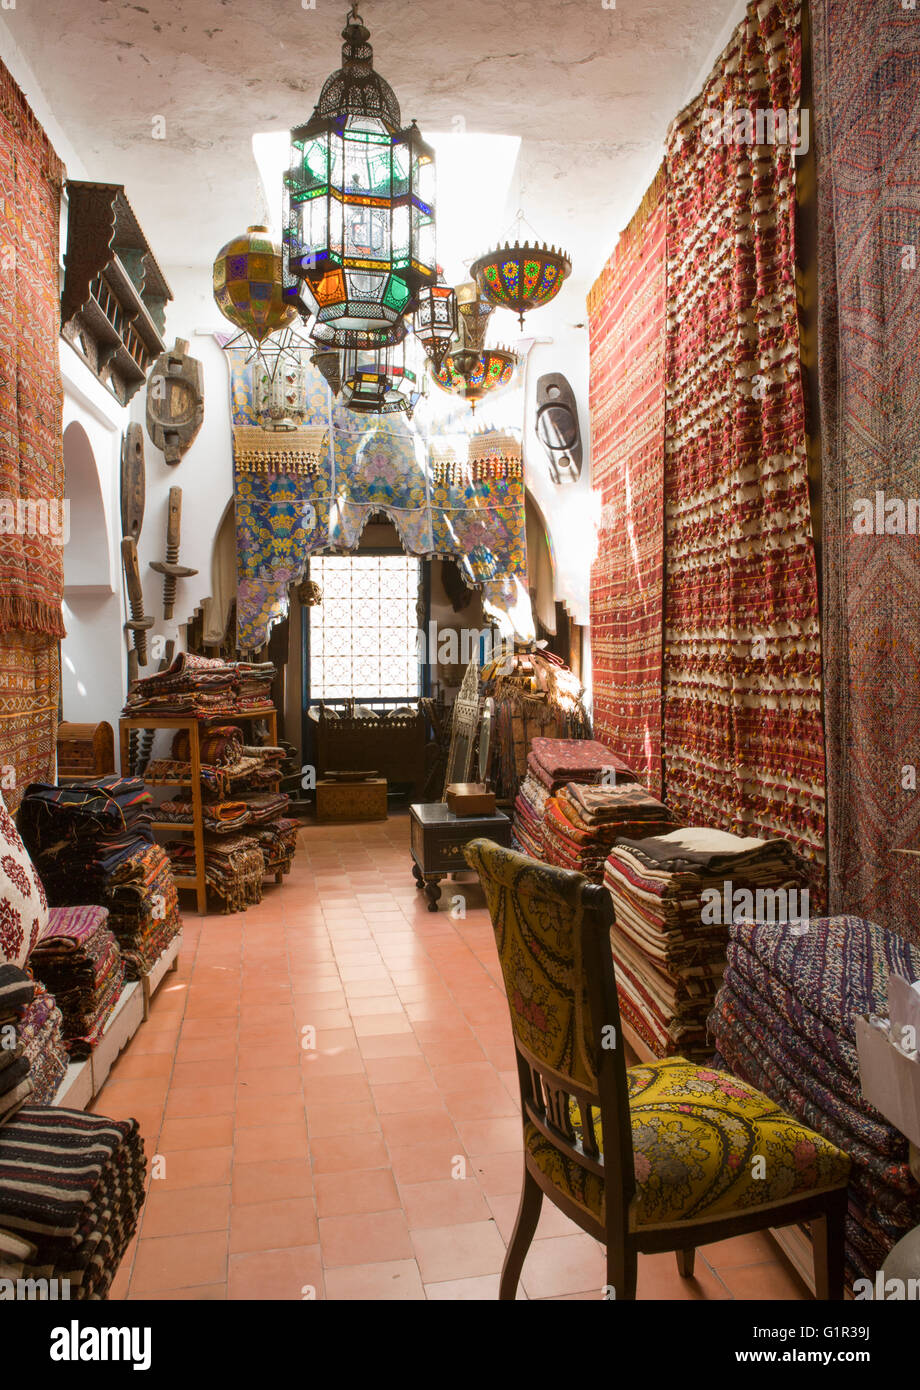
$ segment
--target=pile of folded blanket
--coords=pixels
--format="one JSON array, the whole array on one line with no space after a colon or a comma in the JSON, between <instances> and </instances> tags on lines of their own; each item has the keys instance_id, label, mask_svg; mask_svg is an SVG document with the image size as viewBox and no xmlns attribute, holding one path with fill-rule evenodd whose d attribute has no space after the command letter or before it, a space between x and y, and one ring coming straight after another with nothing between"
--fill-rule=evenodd
<instances>
[{"instance_id":1,"label":"pile of folded blanket","mask_svg":"<svg viewBox=\"0 0 920 1390\"><path fill-rule=\"evenodd\" d=\"M244 834L211 838L205 846L205 876L208 889L220 900L222 911L226 913L240 911L261 901L263 894L263 881L266 871L265 861L258 840ZM165 847L175 875L193 875L195 871L195 846L191 840L171 840Z\"/></svg>"},{"instance_id":2,"label":"pile of folded blanket","mask_svg":"<svg viewBox=\"0 0 920 1390\"><path fill-rule=\"evenodd\" d=\"M299 822L284 817L253 826L252 836L257 842L263 854L266 874L285 873L289 872L296 848Z\"/></svg>"},{"instance_id":3,"label":"pile of folded blanket","mask_svg":"<svg viewBox=\"0 0 920 1390\"><path fill-rule=\"evenodd\" d=\"M62 1017L54 999L39 981L13 964L0 964L0 1125L10 1118L23 1103L51 1103L68 1066L69 1058L62 1034Z\"/></svg>"},{"instance_id":4,"label":"pile of folded blanket","mask_svg":"<svg viewBox=\"0 0 920 1390\"><path fill-rule=\"evenodd\" d=\"M247 802L240 800L220 800L202 803L202 819L205 830L217 834L224 834L239 830L250 822L250 814ZM193 804L191 800L174 799L159 804L157 808L157 820L171 824L193 826Z\"/></svg>"},{"instance_id":5,"label":"pile of folded blanket","mask_svg":"<svg viewBox=\"0 0 920 1390\"><path fill-rule=\"evenodd\" d=\"M166 670L135 681L123 712L125 716L133 718L188 715L206 719L229 715L257 714L271 708L270 689L276 671L271 663L226 662L218 658L209 658L183 651Z\"/></svg>"},{"instance_id":6,"label":"pile of folded blanket","mask_svg":"<svg viewBox=\"0 0 920 1390\"><path fill-rule=\"evenodd\" d=\"M142 1140L135 1120L118 1121L63 1108L28 1104L0 1131L0 1278L56 1280L57 1288L47 1296L74 1300L104 1299L135 1232L145 1195L146 1162Z\"/></svg>"},{"instance_id":7,"label":"pile of folded blanket","mask_svg":"<svg viewBox=\"0 0 920 1390\"><path fill-rule=\"evenodd\" d=\"M711 1052L705 1025L724 971L729 922L739 914L776 921L807 914L807 895L800 893L806 878L804 865L787 841L745 838L706 828L684 828L655 837L619 840L607 858L603 880L612 896L615 914L611 937L622 1016L656 1057L680 1054L693 1060L705 1060Z\"/></svg>"},{"instance_id":8,"label":"pile of folded blanket","mask_svg":"<svg viewBox=\"0 0 920 1390\"><path fill-rule=\"evenodd\" d=\"M603 880L606 860L614 844L621 838L645 838L666 834L680 824L678 817L636 781L607 786L570 782L546 802L543 823L543 856L547 863L579 872L598 884Z\"/></svg>"},{"instance_id":9,"label":"pile of folded blanket","mask_svg":"<svg viewBox=\"0 0 920 1390\"><path fill-rule=\"evenodd\" d=\"M152 845L123 861L109 878L105 890L105 897L109 912L108 927L115 937L123 960L127 980L136 980L147 974L181 929L177 892L168 855L160 845Z\"/></svg>"},{"instance_id":10,"label":"pile of folded blanket","mask_svg":"<svg viewBox=\"0 0 920 1390\"><path fill-rule=\"evenodd\" d=\"M22 970L10 963L0 964L0 1127L33 1095L33 1084L30 1077L30 1063L20 1031L23 1018L33 1002L35 989L33 980Z\"/></svg>"},{"instance_id":11,"label":"pile of folded blanket","mask_svg":"<svg viewBox=\"0 0 920 1390\"><path fill-rule=\"evenodd\" d=\"M66 905L75 901L103 904L106 882L121 863L153 843L153 833L150 826L152 798L139 778L110 775L62 786L32 783L26 790L17 818L20 835L42 880L50 904Z\"/></svg>"},{"instance_id":12,"label":"pile of folded blanket","mask_svg":"<svg viewBox=\"0 0 920 1390\"><path fill-rule=\"evenodd\" d=\"M534 737L527 759L527 772L515 799L512 824L512 840L522 852L538 859L544 859L544 819L548 799L570 783L618 785L622 782L635 782L636 778L626 764L604 745L595 740Z\"/></svg>"},{"instance_id":13,"label":"pile of folded blanket","mask_svg":"<svg viewBox=\"0 0 920 1390\"><path fill-rule=\"evenodd\" d=\"M52 908L46 930L29 957L29 968L50 992L62 1014L64 1041L71 1058L79 1059L89 1055L100 1039L120 996L124 982L124 964L115 938L107 926L108 910L97 906Z\"/></svg>"},{"instance_id":14,"label":"pile of folded blanket","mask_svg":"<svg viewBox=\"0 0 920 1390\"><path fill-rule=\"evenodd\" d=\"M847 1228L847 1265L850 1278L873 1278L894 1242L920 1222L920 1188L908 1169L908 1141L861 1095L855 1028L856 1015L887 1014L888 976L892 972L912 981L920 979L920 951L897 936L862 918L840 916L813 919L804 932L798 923L775 925L740 923L730 926L725 976L710 1017L710 1033L717 1048L717 1063L760 1089L790 1113L850 1154L852 1161Z\"/></svg>"}]
</instances>

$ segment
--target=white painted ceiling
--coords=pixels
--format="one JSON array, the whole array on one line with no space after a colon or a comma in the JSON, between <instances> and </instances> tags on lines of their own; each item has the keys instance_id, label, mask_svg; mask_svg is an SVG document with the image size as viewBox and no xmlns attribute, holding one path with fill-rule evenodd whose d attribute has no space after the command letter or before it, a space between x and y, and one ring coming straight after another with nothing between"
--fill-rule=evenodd
<instances>
[{"instance_id":1,"label":"white painted ceiling","mask_svg":"<svg viewBox=\"0 0 920 1390\"><path fill-rule=\"evenodd\" d=\"M496 208L495 241L508 231L508 214L520 205L541 239L568 249L575 267L564 297L569 321L584 318L584 296L658 164L668 123L693 92L729 30L739 0L618 0L610 10L599 0L366 0L360 11L371 32L376 67L395 89L406 125L414 117L422 130L485 132L523 137L508 208ZM133 5L112 0L22 0L2 18L39 81L54 115L93 179L122 183L162 265L210 265L221 244L263 214L251 135L290 127L309 117L323 80L340 63L341 31L348 6L340 0L316 0L313 9L296 0L151 0ZM470 245L469 258L489 248Z\"/></svg>"}]
</instances>

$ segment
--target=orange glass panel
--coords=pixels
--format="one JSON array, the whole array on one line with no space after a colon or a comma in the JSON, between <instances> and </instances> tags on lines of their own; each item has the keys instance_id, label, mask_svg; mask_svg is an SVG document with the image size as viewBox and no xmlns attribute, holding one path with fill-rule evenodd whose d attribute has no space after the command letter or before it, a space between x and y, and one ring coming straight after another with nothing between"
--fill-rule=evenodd
<instances>
[{"instance_id":1,"label":"orange glass panel","mask_svg":"<svg viewBox=\"0 0 920 1390\"><path fill-rule=\"evenodd\" d=\"M346 298L343 273L339 268L326 273L320 281L313 286L313 292L320 306L325 306L342 301Z\"/></svg>"}]
</instances>

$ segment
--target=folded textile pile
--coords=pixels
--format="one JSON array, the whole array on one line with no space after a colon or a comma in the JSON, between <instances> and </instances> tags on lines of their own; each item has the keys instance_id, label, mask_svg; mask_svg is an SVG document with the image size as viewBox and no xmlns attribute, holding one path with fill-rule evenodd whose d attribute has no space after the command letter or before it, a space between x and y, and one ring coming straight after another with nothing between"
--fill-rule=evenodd
<instances>
[{"instance_id":1,"label":"folded textile pile","mask_svg":"<svg viewBox=\"0 0 920 1390\"><path fill-rule=\"evenodd\" d=\"M69 1064L70 1060L63 1034L63 1017L54 998L39 981L34 980L34 1000L22 1016L18 1031L30 1068L29 1075L33 1087L31 1102L44 1104L52 1102Z\"/></svg>"},{"instance_id":2,"label":"folded textile pile","mask_svg":"<svg viewBox=\"0 0 920 1390\"><path fill-rule=\"evenodd\" d=\"M543 824L548 798L571 782L596 784L602 781L609 783L635 782L636 778L626 764L604 745L594 740L534 737L527 759L527 772L515 798L512 823L512 838L524 853L539 859L544 859L544 835Z\"/></svg>"},{"instance_id":3,"label":"folded textile pile","mask_svg":"<svg viewBox=\"0 0 920 1390\"><path fill-rule=\"evenodd\" d=\"M49 903L62 906L76 901L102 904L106 881L118 865L154 842L150 825L152 798L139 778L110 775L62 786L32 783L26 790L18 815L19 831L45 887Z\"/></svg>"},{"instance_id":4,"label":"folded textile pile","mask_svg":"<svg viewBox=\"0 0 920 1390\"><path fill-rule=\"evenodd\" d=\"M238 762L243 755L243 733L236 725L216 725L202 730L199 735L199 757L201 763L222 766ZM190 735L187 729L181 729L174 735L171 751L172 759L181 762L189 762L191 758Z\"/></svg>"},{"instance_id":5,"label":"folded textile pile","mask_svg":"<svg viewBox=\"0 0 920 1390\"><path fill-rule=\"evenodd\" d=\"M20 1030L23 1018L33 1002L35 990L34 982L27 973L11 963L0 964L0 1068L0 1128L31 1098L34 1089L30 1074L30 1064Z\"/></svg>"},{"instance_id":6,"label":"folded textile pile","mask_svg":"<svg viewBox=\"0 0 920 1390\"><path fill-rule=\"evenodd\" d=\"M262 794L249 795L246 800L252 825L265 823L282 817L290 804L290 797L283 793L273 792L260 793Z\"/></svg>"},{"instance_id":7,"label":"folded textile pile","mask_svg":"<svg viewBox=\"0 0 920 1390\"><path fill-rule=\"evenodd\" d=\"M598 884L603 880L606 859L615 843L622 838L644 838L665 835L680 824L678 817L640 784L627 782L612 786L587 785L571 782L546 802L543 824L544 857L547 863L579 872Z\"/></svg>"},{"instance_id":8,"label":"folded textile pile","mask_svg":"<svg viewBox=\"0 0 920 1390\"><path fill-rule=\"evenodd\" d=\"M160 845L153 845L122 862L107 881L105 896L109 912L108 927L115 937L125 966L127 980L135 980L148 973L159 957L181 929L177 892L168 855Z\"/></svg>"},{"instance_id":9,"label":"folded textile pile","mask_svg":"<svg viewBox=\"0 0 920 1390\"><path fill-rule=\"evenodd\" d=\"M245 801L217 801L202 803L202 814L204 829L214 833L228 833L240 829L250 821L249 807ZM191 800L172 800L161 803L157 808L157 820L180 825L193 825L193 804Z\"/></svg>"},{"instance_id":10,"label":"folded textile pile","mask_svg":"<svg viewBox=\"0 0 920 1390\"><path fill-rule=\"evenodd\" d=\"M276 672L272 663L226 662L218 658L208 658L184 651L178 655L168 670L135 680L124 710L125 716L135 718L144 716L191 715L201 719L210 720L220 716L256 713L271 706L270 689Z\"/></svg>"},{"instance_id":11,"label":"folded textile pile","mask_svg":"<svg viewBox=\"0 0 920 1390\"><path fill-rule=\"evenodd\" d=\"M66 1109L29 1104L0 1129L0 1228L27 1243L27 1253L10 1262L0 1253L0 1277L68 1281L69 1290L57 1285L58 1297L76 1300L104 1299L135 1231L145 1193L146 1159L136 1120L118 1121Z\"/></svg>"},{"instance_id":12,"label":"folded textile pile","mask_svg":"<svg viewBox=\"0 0 920 1390\"><path fill-rule=\"evenodd\" d=\"M806 870L792 847L786 841L745 838L707 828L685 828L652 838L621 840L609 853L602 880L612 895L616 921L610 933L622 1016L657 1057L677 1054L702 1061L711 1054L705 1025L724 970L728 925L738 910L780 921L798 913Z\"/></svg>"},{"instance_id":13,"label":"folded textile pile","mask_svg":"<svg viewBox=\"0 0 920 1390\"><path fill-rule=\"evenodd\" d=\"M265 863L258 841L251 836L234 835L211 839L205 846L205 874L207 886L221 901L224 913L244 910L262 900ZM175 875L195 874L195 845L189 841L172 840L165 847Z\"/></svg>"},{"instance_id":14,"label":"folded textile pile","mask_svg":"<svg viewBox=\"0 0 920 1390\"><path fill-rule=\"evenodd\" d=\"M72 1059L87 1057L98 1042L120 996L124 981L124 966L116 940L107 925L108 911L98 905L52 909L45 933L30 955L29 965L34 974L53 995L62 1015L65 1044Z\"/></svg>"},{"instance_id":15,"label":"folded textile pile","mask_svg":"<svg viewBox=\"0 0 920 1390\"><path fill-rule=\"evenodd\" d=\"M252 834L263 854L266 873L287 873L290 869L296 848L299 823L295 819L279 818L265 824L254 826Z\"/></svg>"},{"instance_id":16,"label":"folded textile pile","mask_svg":"<svg viewBox=\"0 0 920 1390\"><path fill-rule=\"evenodd\" d=\"M153 786L181 784L191 786L192 767L190 762L171 759L154 759L147 764L144 774L144 781ZM225 797L229 794L230 782L228 768L209 764L202 764L200 768L200 779L203 793L218 797Z\"/></svg>"},{"instance_id":17,"label":"folded textile pile","mask_svg":"<svg viewBox=\"0 0 920 1390\"><path fill-rule=\"evenodd\" d=\"M855 917L814 918L804 932L795 924L771 925L733 924L729 930L726 972L708 1023L721 1065L759 1088L789 1112L851 1154L852 1163L847 1226L847 1265L849 1278L873 1277L893 1244L920 1220L920 1189L908 1169L908 1142L861 1094L854 1027L856 1014L887 1014L888 976L891 971L911 980L920 979L920 951L874 923Z\"/></svg>"}]
</instances>

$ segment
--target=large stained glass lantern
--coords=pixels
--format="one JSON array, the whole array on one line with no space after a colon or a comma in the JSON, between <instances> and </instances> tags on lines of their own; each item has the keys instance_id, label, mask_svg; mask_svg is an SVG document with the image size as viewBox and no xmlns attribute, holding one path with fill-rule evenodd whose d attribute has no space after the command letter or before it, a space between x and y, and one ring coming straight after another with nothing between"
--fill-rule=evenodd
<instances>
[{"instance_id":1,"label":"large stained glass lantern","mask_svg":"<svg viewBox=\"0 0 920 1390\"><path fill-rule=\"evenodd\" d=\"M392 88L375 72L368 32L353 8L343 31L342 67L326 80L310 121L291 132L291 160L286 185L283 249L285 294L305 318L316 316L311 335L319 343L318 328L333 327L349 347L360 347L359 336L373 334L381 347L395 343L405 334L404 317L415 311L421 289L436 282L434 153L414 124L402 129L399 105Z\"/></svg>"},{"instance_id":2,"label":"large stained glass lantern","mask_svg":"<svg viewBox=\"0 0 920 1390\"><path fill-rule=\"evenodd\" d=\"M348 349L342 354L342 385L339 400L341 405L357 414L388 414L403 411L410 417L422 393L421 377L406 363L404 350L400 348L377 348L372 350Z\"/></svg>"},{"instance_id":3,"label":"large stained glass lantern","mask_svg":"<svg viewBox=\"0 0 920 1390\"><path fill-rule=\"evenodd\" d=\"M285 300L283 291L281 247L273 240L267 226L255 225L249 227L246 233L234 238L221 249L213 264L213 295L221 313L259 345L270 335L291 325L297 318L296 309Z\"/></svg>"},{"instance_id":4,"label":"large stained glass lantern","mask_svg":"<svg viewBox=\"0 0 920 1390\"><path fill-rule=\"evenodd\" d=\"M570 259L560 250L527 243L521 245L516 241L513 246L505 245L478 259L471 265L471 273L482 295L495 307L507 308L517 313L523 328L525 313L549 303L556 295L572 269Z\"/></svg>"},{"instance_id":5,"label":"large stained glass lantern","mask_svg":"<svg viewBox=\"0 0 920 1390\"><path fill-rule=\"evenodd\" d=\"M459 330L457 295L453 288L444 284L440 277L438 283L423 287L419 295L419 303L415 314L414 331L434 369L439 370L449 349Z\"/></svg>"}]
</instances>

